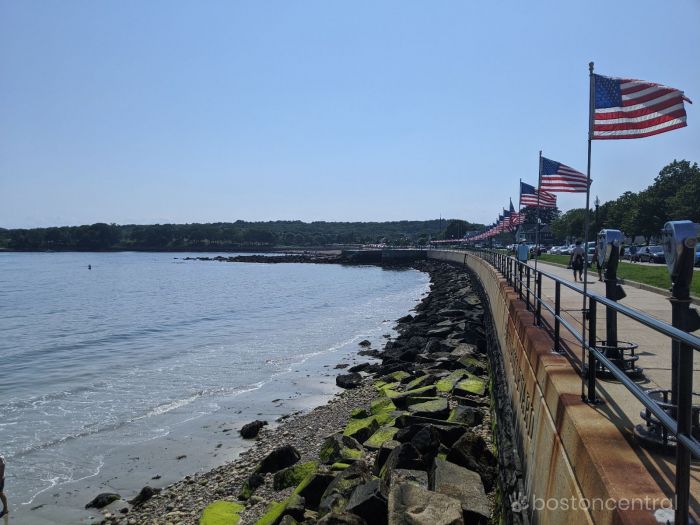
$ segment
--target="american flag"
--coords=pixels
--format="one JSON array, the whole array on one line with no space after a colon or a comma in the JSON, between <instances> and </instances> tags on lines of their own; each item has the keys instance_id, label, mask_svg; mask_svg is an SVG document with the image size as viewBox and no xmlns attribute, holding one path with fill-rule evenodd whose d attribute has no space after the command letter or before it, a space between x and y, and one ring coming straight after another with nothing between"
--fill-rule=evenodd
<instances>
[{"instance_id":1,"label":"american flag","mask_svg":"<svg viewBox=\"0 0 700 525\"><path fill-rule=\"evenodd\" d=\"M525 221L525 214L520 212L512 212L510 218L511 222L511 226L517 226L523 224Z\"/></svg>"},{"instance_id":2,"label":"american flag","mask_svg":"<svg viewBox=\"0 0 700 525\"><path fill-rule=\"evenodd\" d=\"M691 102L682 91L654 83L631 79L608 77L595 74L594 79L594 114L592 139L625 139L646 137L686 126L686 113L683 101Z\"/></svg>"},{"instance_id":3,"label":"american flag","mask_svg":"<svg viewBox=\"0 0 700 525\"><path fill-rule=\"evenodd\" d=\"M538 193L539 195L539 207L544 208L556 208L556 196L545 191L535 189L534 186L521 182L520 206L531 206L538 207Z\"/></svg>"},{"instance_id":4,"label":"american flag","mask_svg":"<svg viewBox=\"0 0 700 525\"><path fill-rule=\"evenodd\" d=\"M588 185L587 176L577 171L570 167L555 161L542 157L540 187L540 189L549 192L586 192Z\"/></svg>"}]
</instances>

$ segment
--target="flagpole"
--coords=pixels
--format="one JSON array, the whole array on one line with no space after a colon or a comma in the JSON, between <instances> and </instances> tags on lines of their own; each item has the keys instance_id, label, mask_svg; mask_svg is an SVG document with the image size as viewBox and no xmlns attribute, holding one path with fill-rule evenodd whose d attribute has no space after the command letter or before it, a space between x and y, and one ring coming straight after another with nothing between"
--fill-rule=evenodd
<instances>
[{"instance_id":1,"label":"flagpole","mask_svg":"<svg viewBox=\"0 0 700 525\"><path fill-rule=\"evenodd\" d=\"M586 321L588 313L587 308L587 280L588 258L589 214L590 201L591 171L591 147L592 143L595 101L594 62L589 62L589 125L587 155L587 184L584 226L584 272L583 295L582 322L582 363L585 363L586 349ZM589 392L588 401L590 402L595 400L595 392ZM584 387L585 379L582 372L582 396L585 400ZM596 370L591 370L590 361L589 366L588 374L595 374ZM592 339L594 343L596 339L596 335L592 333Z\"/></svg>"},{"instance_id":2,"label":"flagpole","mask_svg":"<svg viewBox=\"0 0 700 525\"><path fill-rule=\"evenodd\" d=\"M539 154L538 180L537 191L537 206L536 215L535 256L534 267L536 273L537 267L539 252L539 241L540 219L540 196L541 188L542 156L542 152L540 149Z\"/></svg>"},{"instance_id":3,"label":"flagpole","mask_svg":"<svg viewBox=\"0 0 700 525\"><path fill-rule=\"evenodd\" d=\"M521 219L520 213L521 215L522 204L521 206L522 194L522 178L520 178L519 181L519 198L518 200L519 204L518 209L518 213L519 223ZM518 234L521 228L522 224L521 222L519 225L518 223L518 227L516 230L515 239L515 243L517 244L519 240L518 238ZM517 253L517 248L516 250L516 255Z\"/></svg>"}]
</instances>

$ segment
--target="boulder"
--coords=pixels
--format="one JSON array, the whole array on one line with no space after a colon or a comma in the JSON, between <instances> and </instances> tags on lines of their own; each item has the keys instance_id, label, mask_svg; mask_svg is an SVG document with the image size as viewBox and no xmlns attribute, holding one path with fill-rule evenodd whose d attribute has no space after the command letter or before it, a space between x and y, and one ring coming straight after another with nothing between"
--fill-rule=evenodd
<instances>
[{"instance_id":1,"label":"boulder","mask_svg":"<svg viewBox=\"0 0 700 525\"><path fill-rule=\"evenodd\" d=\"M386 525L387 509L387 495L380 480L374 479L366 483L357 486L349 500L346 507L346 511L350 512L362 518L369 523L380 525Z\"/></svg>"},{"instance_id":2,"label":"boulder","mask_svg":"<svg viewBox=\"0 0 700 525\"><path fill-rule=\"evenodd\" d=\"M364 450L361 444L355 439L349 436L344 435L341 433L336 433L326 438L320 450L319 454L320 460L327 464L331 464L337 462L354 462L362 457Z\"/></svg>"},{"instance_id":3,"label":"boulder","mask_svg":"<svg viewBox=\"0 0 700 525\"><path fill-rule=\"evenodd\" d=\"M240 429L241 436L245 439L252 439L256 437L263 426L268 425L267 421L256 420L246 424Z\"/></svg>"},{"instance_id":4,"label":"boulder","mask_svg":"<svg viewBox=\"0 0 700 525\"><path fill-rule=\"evenodd\" d=\"M121 499L121 495L114 493L101 493L92 500L87 504L86 503L85 508L95 508L100 509L104 507L117 500Z\"/></svg>"},{"instance_id":5,"label":"boulder","mask_svg":"<svg viewBox=\"0 0 700 525\"><path fill-rule=\"evenodd\" d=\"M427 472L419 470L400 469L396 469L392 471L388 486L393 486L404 483L411 483L426 489L429 489L429 477Z\"/></svg>"},{"instance_id":6,"label":"boulder","mask_svg":"<svg viewBox=\"0 0 700 525\"><path fill-rule=\"evenodd\" d=\"M360 347L369 347L371 346L371 342L369 340L365 339L358 343Z\"/></svg>"},{"instance_id":7,"label":"boulder","mask_svg":"<svg viewBox=\"0 0 700 525\"><path fill-rule=\"evenodd\" d=\"M383 444L388 441L392 440L395 434L400 430L395 427L391 426L382 426L369 438L363 442L363 446L371 450L376 450L380 449Z\"/></svg>"},{"instance_id":8,"label":"boulder","mask_svg":"<svg viewBox=\"0 0 700 525\"><path fill-rule=\"evenodd\" d=\"M346 436L351 437L362 443L375 433L379 428L379 424L374 416L370 416L362 419L350 419L343 433Z\"/></svg>"},{"instance_id":9,"label":"boulder","mask_svg":"<svg viewBox=\"0 0 700 525\"><path fill-rule=\"evenodd\" d=\"M486 491L489 492L494 485L497 473L496 468L497 460L482 437L472 432L466 432L450 449L446 457L447 460L458 465L479 473Z\"/></svg>"},{"instance_id":10,"label":"boulder","mask_svg":"<svg viewBox=\"0 0 700 525\"><path fill-rule=\"evenodd\" d=\"M388 502L388 525L464 525L461 505L459 501L443 494L432 492L408 482L391 487Z\"/></svg>"},{"instance_id":11,"label":"boulder","mask_svg":"<svg viewBox=\"0 0 700 525\"><path fill-rule=\"evenodd\" d=\"M258 487L264 483L265 479L263 475L257 472L253 472L244 483L239 494L238 495L238 499L245 501L249 499Z\"/></svg>"},{"instance_id":12,"label":"boulder","mask_svg":"<svg viewBox=\"0 0 700 525\"><path fill-rule=\"evenodd\" d=\"M353 366L348 369L349 372L357 372L366 371L371 366L370 363L366 362L365 363L361 363Z\"/></svg>"},{"instance_id":13,"label":"boulder","mask_svg":"<svg viewBox=\"0 0 700 525\"><path fill-rule=\"evenodd\" d=\"M317 472L308 475L297 487L294 491L294 493L298 494L304 498L306 503L306 507L313 510L317 509L323 495L330 484L335 478L334 474Z\"/></svg>"},{"instance_id":14,"label":"boulder","mask_svg":"<svg viewBox=\"0 0 700 525\"><path fill-rule=\"evenodd\" d=\"M290 466L296 463L301 458L299 453L292 445L285 445L274 450L263 459L256 470L259 473L273 473Z\"/></svg>"},{"instance_id":15,"label":"boulder","mask_svg":"<svg viewBox=\"0 0 700 525\"><path fill-rule=\"evenodd\" d=\"M390 481L391 473L394 469L426 470L424 459L418 450L410 443L403 443L392 450L385 462L380 471L380 476L386 484Z\"/></svg>"},{"instance_id":16,"label":"boulder","mask_svg":"<svg viewBox=\"0 0 700 525\"><path fill-rule=\"evenodd\" d=\"M356 388L360 386L362 382L362 377L359 373L355 372L349 372L351 373L338 375L336 378L336 385L341 388L350 389Z\"/></svg>"},{"instance_id":17,"label":"boulder","mask_svg":"<svg viewBox=\"0 0 700 525\"><path fill-rule=\"evenodd\" d=\"M462 406L460 405L451 411L447 421L471 427L481 424L484 416L482 411L474 407Z\"/></svg>"},{"instance_id":18,"label":"boulder","mask_svg":"<svg viewBox=\"0 0 700 525\"><path fill-rule=\"evenodd\" d=\"M466 522L470 524L486 525L490 519L491 513L489 500L485 493L483 485L479 474L473 471L446 461L435 458L431 478L432 490L454 498L460 501Z\"/></svg>"},{"instance_id":19,"label":"boulder","mask_svg":"<svg viewBox=\"0 0 700 525\"><path fill-rule=\"evenodd\" d=\"M205 508L199 522L200 525L218 525L222 523L238 523L240 519L239 513L244 510L244 506L238 503L221 500L219 501L214 501Z\"/></svg>"},{"instance_id":20,"label":"boulder","mask_svg":"<svg viewBox=\"0 0 700 525\"><path fill-rule=\"evenodd\" d=\"M308 475L316 471L318 467L318 463L314 461L308 461L310 462L300 463L276 472L273 479L273 488L277 491L285 489L285 488L299 485Z\"/></svg>"},{"instance_id":21,"label":"boulder","mask_svg":"<svg viewBox=\"0 0 700 525\"><path fill-rule=\"evenodd\" d=\"M367 525L366 521L357 515L345 512L337 513L333 512L324 516L316 522L319 525Z\"/></svg>"},{"instance_id":22,"label":"boulder","mask_svg":"<svg viewBox=\"0 0 700 525\"><path fill-rule=\"evenodd\" d=\"M448 403L446 398L436 398L408 406L408 410L409 414L420 417L426 417L436 419L447 419L450 414Z\"/></svg>"},{"instance_id":23,"label":"boulder","mask_svg":"<svg viewBox=\"0 0 700 525\"><path fill-rule=\"evenodd\" d=\"M155 495L161 492L162 489L158 488L155 489L149 486L144 486L136 497L129 501L130 504L134 506L139 506L141 505L150 499Z\"/></svg>"},{"instance_id":24,"label":"boulder","mask_svg":"<svg viewBox=\"0 0 700 525\"><path fill-rule=\"evenodd\" d=\"M380 447L375 458L373 471L377 476L380 472L390 454L394 448L398 447L401 443L394 440L385 441Z\"/></svg>"},{"instance_id":25,"label":"boulder","mask_svg":"<svg viewBox=\"0 0 700 525\"><path fill-rule=\"evenodd\" d=\"M337 475L336 477L329 485L322 496L318 507L318 511L321 516L330 512L343 512L352 494L357 486L369 482L372 477L367 464L363 461L358 461Z\"/></svg>"}]
</instances>

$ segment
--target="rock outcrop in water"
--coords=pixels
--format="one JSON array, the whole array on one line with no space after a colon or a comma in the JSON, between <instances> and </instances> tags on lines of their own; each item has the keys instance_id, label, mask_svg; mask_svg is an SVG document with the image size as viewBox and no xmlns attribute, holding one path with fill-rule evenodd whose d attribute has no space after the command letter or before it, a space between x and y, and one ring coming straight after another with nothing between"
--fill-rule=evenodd
<instances>
[{"instance_id":1,"label":"rock outcrop in water","mask_svg":"<svg viewBox=\"0 0 700 525\"><path fill-rule=\"evenodd\" d=\"M273 430L262 429L258 445L239 461L174 485L144 504L138 512L127 515L137 523L197 523L208 524L206 508L225 505L244 523L275 524L314 523L343 524L486 524L499 513L494 496L501 477L492 432L488 348L483 306L472 288L469 275L446 264L420 261L416 267L431 273L432 289L411 314L401 318L396 328L400 335L379 351L370 351L378 361L350 368L352 374L341 374L337 384L342 384L352 375L354 387L327 405L288 421ZM281 450L291 451L283 462L271 469L261 467ZM125 517L111 519L114 523L129 523ZM506 515L505 522L512 523L512 517Z\"/></svg>"}]
</instances>

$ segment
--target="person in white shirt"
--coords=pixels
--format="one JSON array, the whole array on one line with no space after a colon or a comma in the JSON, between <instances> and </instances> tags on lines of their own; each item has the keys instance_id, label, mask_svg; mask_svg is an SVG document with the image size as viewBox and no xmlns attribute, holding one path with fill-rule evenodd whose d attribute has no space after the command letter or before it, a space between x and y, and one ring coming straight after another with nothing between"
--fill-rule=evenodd
<instances>
[{"instance_id":1,"label":"person in white shirt","mask_svg":"<svg viewBox=\"0 0 700 525\"><path fill-rule=\"evenodd\" d=\"M574 249L571 254L570 265L573 270L574 276L574 281L583 280L583 267L586 256L585 252L581 245L581 241L577 241Z\"/></svg>"}]
</instances>

